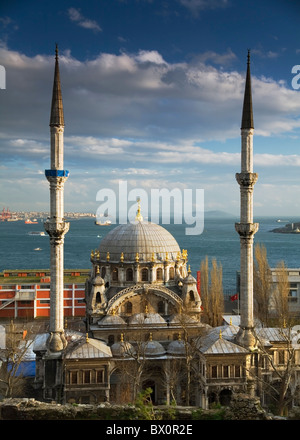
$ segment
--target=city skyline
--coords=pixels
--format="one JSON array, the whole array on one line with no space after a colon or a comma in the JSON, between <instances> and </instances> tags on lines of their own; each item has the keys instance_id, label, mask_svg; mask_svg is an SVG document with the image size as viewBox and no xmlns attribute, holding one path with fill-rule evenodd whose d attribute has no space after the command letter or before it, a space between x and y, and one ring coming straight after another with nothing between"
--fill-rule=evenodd
<instances>
[{"instance_id":1,"label":"city skyline","mask_svg":"<svg viewBox=\"0 0 300 440\"><path fill-rule=\"evenodd\" d=\"M110 188L117 192L118 180L127 181L129 189L204 189L205 211L220 210L235 215L239 214L239 189L234 176L240 170L240 128L248 47L250 48L254 120L254 170L259 175L254 198L254 216L273 215L280 217L297 216L300 211L299 151L300 137L300 91L294 88L292 68L300 63L300 50L297 14L300 9L291 2L253 2L250 9L248 2L230 0L178 0L161 2L154 0L117 0L85 3L80 1L53 2L50 12L40 1L14 2L0 7L0 63L6 70L6 89L0 89L2 107L1 128L1 187L0 205L14 211L47 211L49 204L49 188L43 172L49 168L50 144L49 124L56 41L58 46L65 119L65 168L71 172L65 188L65 211L96 212L99 205L95 197L100 189Z\"/></svg>"}]
</instances>

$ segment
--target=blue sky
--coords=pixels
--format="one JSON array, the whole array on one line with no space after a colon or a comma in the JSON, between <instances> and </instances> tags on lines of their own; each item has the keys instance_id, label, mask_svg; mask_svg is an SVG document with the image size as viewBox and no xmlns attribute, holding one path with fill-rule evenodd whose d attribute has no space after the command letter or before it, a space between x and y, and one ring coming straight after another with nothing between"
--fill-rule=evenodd
<instances>
[{"instance_id":1,"label":"blue sky","mask_svg":"<svg viewBox=\"0 0 300 440\"><path fill-rule=\"evenodd\" d=\"M250 47L255 131L254 140L254 171L260 175L254 191L254 215L297 216L300 212L300 91L292 88L292 67L300 64L299 3L294 1L194 0L127 0L51 1L10 1L0 2L0 64L6 69L6 89L0 90L1 107L0 134L0 207L8 207L12 210L49 210L49 188L43 172L49 167L49 118L54 66L54 49L57 41L60 52L60 67L65 117L65 168L71 172L65 187L65 210L97 212L96 193L103 188L117 189L119 180L127 181L129 189L141 188L149 192L155 188L204 189L206 210L221 210L237 215L239 211L239 188L234 175L240 171L240 126L247 53Z\"/></svg>"}]
</instances>

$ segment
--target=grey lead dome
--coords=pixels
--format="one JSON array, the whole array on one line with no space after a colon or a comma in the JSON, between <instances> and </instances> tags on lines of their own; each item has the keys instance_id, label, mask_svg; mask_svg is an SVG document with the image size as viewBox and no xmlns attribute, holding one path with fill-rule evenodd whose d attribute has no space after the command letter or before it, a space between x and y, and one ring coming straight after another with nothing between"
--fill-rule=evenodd
<instances>
[{"instance_id":1,"label":"grey lead dome","mask_svg":"<svg viewBox=\"0 0 300 440\"><path fill-rule=\"evenodd\" d=\"M100 255L105 257L108 251L110 256L110 261L120 261L120 257L123 252L124 257L124 261L135 261L137 252L141 262L151 262L154 255L155 261L159 260L164 261L168 253L168 259L175 261L180 248L174 237L165 229L161 226L150 222L136 221L137 222L118 226L108 233L101 241L99 247Z\"/></svg>"}]
</instances>

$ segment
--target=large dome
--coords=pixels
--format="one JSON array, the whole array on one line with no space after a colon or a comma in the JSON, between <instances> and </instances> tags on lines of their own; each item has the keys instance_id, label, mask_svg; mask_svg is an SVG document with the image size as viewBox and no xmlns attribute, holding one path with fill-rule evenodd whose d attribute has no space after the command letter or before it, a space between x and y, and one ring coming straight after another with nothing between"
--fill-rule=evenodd
<instances>
[{"instance_id":1,"label":"large dome","mask_svg":"<svg viewBox=\"0 0 300 440\"><path fill-rule=\"evenodd\" d=\"M122 252L124 256L124 261L134 261L138 252L140 262L152 261L153 255L156 260L160 260L165 261L167 252L169 260L176 260L177 255L180 251L180 247L174 237L165 229L161 226L150 222L136 221L136 222L118 226L111 231L101 240L99 248L100 254L103 258L109 251L110 261L120 261Z\"/></svg>"}]
</instances>

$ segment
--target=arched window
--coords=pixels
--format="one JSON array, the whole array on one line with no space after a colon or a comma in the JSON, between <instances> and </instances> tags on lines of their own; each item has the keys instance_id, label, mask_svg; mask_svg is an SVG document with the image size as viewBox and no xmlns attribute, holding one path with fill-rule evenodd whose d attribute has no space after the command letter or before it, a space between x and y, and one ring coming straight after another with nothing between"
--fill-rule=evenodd
<instances>
[{"instance_id":1,"label":"arched window","mask_svg":"<svg viewBox=\"0 0 300 440\"><path fill-rule=\"evenodd\" d=\"M190 290L189 293L189 297L190 301L195 301L195 296L193 290Z\"/></svg>"},{"instance_id":2,"label":"arched window","mask_svg":"<svg viewBox=\"0 0 300 440\"><path fill-rule=\"evenodd\" d=\"M132 304L129 300L126 304L125 308L126 312L126 314L132 314Z\"/></svg>"},{"instance_id":3,"label":"arched window","mask_svg":"<svg viewBox=\"0 0 300 440\"><path fill-rule=\"evenodd\" d=\"M115 268L113 270L112 276L112 280L114 281L118 281L118 270L119 269Z\"/></svg>"},{"instance_id":4,"label":"arched window","mask_svg":"<svg viewBox=\"0 0 300 440\"><path fill-rule=\"evenodd\" d=\"M100 303L101 301L101 296L100 292L97 292L96 295L96 303Z\"/></svg>"},{"instance_id":5,"label":"arched window","mask_svg":"<svg viewBox=\"0 0 300 440\"><path fill-rule=\"evenodd\" d=\"M174 271L174 267L170 267L169 270L169 278L170 280L174 280L175 276Z\"/></svg>"},{"instance_id":6,"label":"arched window","mask_svg":"<svg viewBox=\"0 0 300 440\"><path fill-rule=\"evenodd\" d=\"M147 268L143 268L141 272L141 280L144 281L148 281L148 270Z\"/></svg>"},{"instance_id":7,"label":"arched window","mask_svg":"<svg viewBox=\"0 0 300 440\"><path fill-rule=\"evenodd\" d=\"M114 335L109 335L108 338L108 345L113 345L115 341L115 339Z\"/></svg>"},{"instance_id":8,"label":"arched window","mask_svg":"<svg viewBox=\"0 0 300 440\"><path fill-rule=\"evenodd\" d=\"M101 269L101 277L104 278L106 274L106 267L103 266Z\"/></svg>"},{"instance_id":9,"label":"arched window","mask_svg":"<svg viewBox=\"0 0 300 440\"><path fill-rule=\"evenodd\" d=\"M159 301L158 304L158 313L163 314L165 313L164 301Z\"/></svg>"},{"instance_id":10,"label":"arched window","mask_svg":"<svg viewBox=\"0 0 300 440\"><path fill-rule=\"evenodd\" d=\"M156 271L156 279L159 281L163 280L163 273L162 268L158 268Z\"/></svg>"},{"instance_id":11,"label":"arched window","mask_svg":"<svg viewBox=\"0 0 300 440\"><path fill-rule=\"evenodd\" d=\"M132 268L128 268L126 272L126 281L133 281L133 272Z\"/></svg>"}]
</instances>

